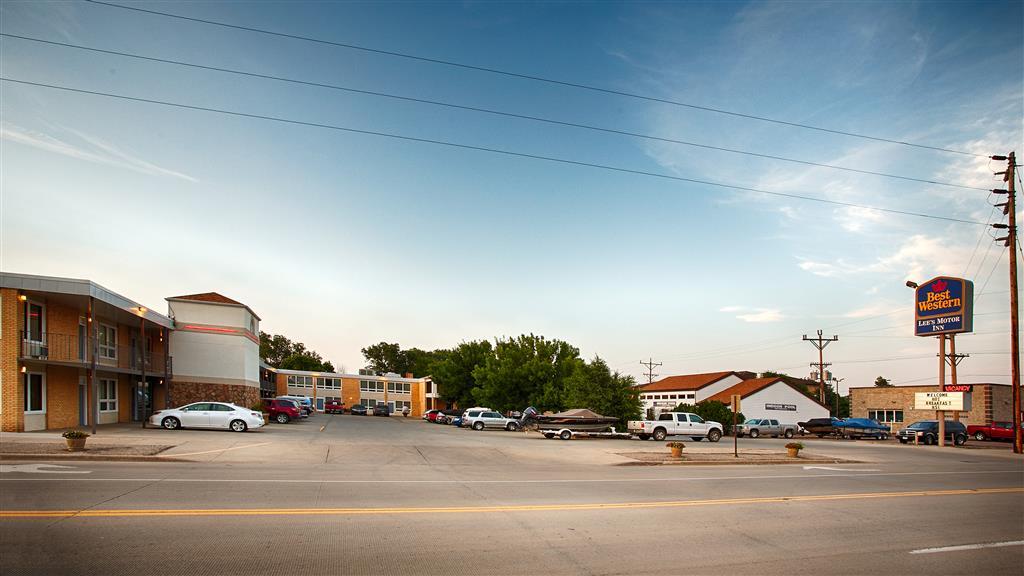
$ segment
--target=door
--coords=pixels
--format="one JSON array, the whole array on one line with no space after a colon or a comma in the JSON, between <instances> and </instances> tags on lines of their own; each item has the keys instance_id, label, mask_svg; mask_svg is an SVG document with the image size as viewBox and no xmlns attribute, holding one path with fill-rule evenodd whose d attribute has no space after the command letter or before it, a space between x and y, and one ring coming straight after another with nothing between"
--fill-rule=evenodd
<instances>
[{"instance_id":1,"label":"door","mask_svg":"<svg viewBox=\"0 0 1024 576\"><path fill-rule=\"evenodd\" d=\"M88 426L88 416L89 408L88 389L85 377L80 375L79 381L78 394L79 416L79 426Z\"/></svg>"},{"instance_id":2,"label":"door","mask_svg":"<svg viewBox=\"0 0 1024 576\"><path fill-rule=\"evenodd\" d=\"M320 398L318 397L316 401L317 402L317 406L316 407L317 411L322 412L324 409L324 398Z\"/></svg>"},{"instance_id":3,"label":"door","mask_svg":"<svg viewBox=\"0 0 1024 576\"><path fill-rule=\"evenodd\" d=\"M210 403L208 412L209 416L209 426L212 428L227 428L234 416L234 409L227 405L218 403Z\"/></svg>"},{"instance_id":4,"label":"door","mask_svg":"<svg viewBox=\"0 0 1024 576\"><path fill-rule=\"evenodd\" d=\"M692 430L692 426L688 419L687 414L676 414L677 420L674 424L676 429L675 434L684 435L690 433Z\"/></svg>"},{"instance_id":5,"label":"door","mask_svg":"<svg viewBox=\"0 0 1024 576\"><path fill-rule=\"evenodd\" d=\"M133 421L142 422L148 415L152 413L152 399L150 389L143 383L138 381L133 384L134 392L132 396L132 415Z\"/></svg>"},{"instance_id":6,"label":"door","mask_svg":"<svg viewBox=\"0 0 1024 576\"><path fill-rule=\"evenodd\" d=\"M209 427L210 419L210 403L196 403L183 408L181 414L181 424L185 427Z\"/></svg>"},{"instance_id":7,"label":"door","mask_svg":"<svg viewBox=\"0 0 1024 576\"><path fill-rule=\"evenodd\" d=\"M707 425L701 417L695 414L691 414L689 417L689 423L690 425L689 432L698 436L705 436L707 432Z\"/></svg>"},{"instance_id":8,"label":"door","mask_svg":"<svg viewBox=\"0 0 1024 576\"><path fill-rule=\"evenodd\" d=\"M504 420L500 413L494 412L485 412L481 418L484 423L485 427L504 427Z\"/></svg>"}]
</instances>

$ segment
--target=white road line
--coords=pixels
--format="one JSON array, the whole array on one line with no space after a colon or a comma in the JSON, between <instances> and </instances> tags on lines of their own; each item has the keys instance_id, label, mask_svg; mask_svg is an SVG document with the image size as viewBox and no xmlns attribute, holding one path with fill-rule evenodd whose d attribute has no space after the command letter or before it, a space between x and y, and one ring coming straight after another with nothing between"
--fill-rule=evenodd
<instances>
[{"instance_id":1,"label":"white road line","mask_svg":"<svg viewBox=\"0 0 1024 576\"><path fill-rule=\"evenodd\" d=\"M62 478L0 478L0 482L79 481L108 482L151 482L200 483L256 483L279 484L478 484L547 484L592 483L667 482L688 482L745 480L800 479L817 480L823 478L860 478L872 476L932 476L1011 474L1020 475L1020 470L991 470L989 471L962 471L871 473L837 474L731 476L706 477L630 478L561 479L460 480L456 479L420 480L407 480L385 479L375 480L333 479L263 479L243 478L239 479L217 478Z\"/></svg>"},{"instance_id":2,"label":"white road line","mask_svg":"<svg viewBox=\"0 0 1024 576\"><path fill-rule=\"evenodd\" d=\"M173 458L187 456L201 455L227 451L263 446L271 444L273 442L265 442L263 443L253 444L213 450L189 453L161 454L156 456L160 458Z\"/></svg>"},{"instance_id":3,"label":"white road line","mask_svg":"<svg viewBox=\"0 0 1024 576\"><path fill-rule=\"evenodd\" d=\"M1014 546L1019 546L1024 545L1024 540L1011 541L964 545L919 549L910 551L909 554L926 554L961 551Z\"/></svg>"}]
</instances>

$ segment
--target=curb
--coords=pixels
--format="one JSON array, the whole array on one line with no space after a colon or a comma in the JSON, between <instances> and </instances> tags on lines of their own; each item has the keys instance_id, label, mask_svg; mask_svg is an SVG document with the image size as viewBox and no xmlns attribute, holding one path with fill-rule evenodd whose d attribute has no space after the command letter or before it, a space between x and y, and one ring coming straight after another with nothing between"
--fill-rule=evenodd
<instances>
[{"instance_id":1,"label":"curb","mask_svg":"<svg viewBox=\"0 0 1024 576\"><path fill-rule=\"evenodd\" d=\"M180 458L152 455L104 455L76 454L71 453L65 454L39 454L17 453L2 453L0 456L0 461L37 460L101 461L142 462L190 462L191 460Z\"/></svg>"},{"instance_id":2,"label":"curb","mask_svg":"<svg viewBox=\"0 0 1024 576\"><path fill-rule=\"evenodd\" d=\"M616 466L660 466L664 465L673 466L734 466L757 465L828 464L856 464L861 463L856 461L837 459L790 459L750 461L744 461L740 460L732 461L697 461L691 460L669 461L645 461L625 462L612 465Z\"/></svg>"}]
</instances>

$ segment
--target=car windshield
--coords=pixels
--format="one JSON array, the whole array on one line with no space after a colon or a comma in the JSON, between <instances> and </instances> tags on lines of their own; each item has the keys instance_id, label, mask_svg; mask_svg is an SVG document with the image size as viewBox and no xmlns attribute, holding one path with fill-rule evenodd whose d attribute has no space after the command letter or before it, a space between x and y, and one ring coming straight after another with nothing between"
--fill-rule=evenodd
<instances>
[{"instance_id":1,"label":"car windshield","mask_svg":"<svg viewBox=\"0 0 1024 576\"><path fill-rule=\"evenodd\" d=\"M749 419L745 421L744 424L759 424L761 420L757 419Z\"/></svg>"},{"instance_id":2,"label":"car windshield","mask_svg":"<svg viewBox=\"0 0 1024 576\"><path fill-rule=\"evenodd\" d=\"M934 423L926 421L916 422L910 425L908 428L913 429L926 429L932 427Z\"/></svg>"}]
</instances>

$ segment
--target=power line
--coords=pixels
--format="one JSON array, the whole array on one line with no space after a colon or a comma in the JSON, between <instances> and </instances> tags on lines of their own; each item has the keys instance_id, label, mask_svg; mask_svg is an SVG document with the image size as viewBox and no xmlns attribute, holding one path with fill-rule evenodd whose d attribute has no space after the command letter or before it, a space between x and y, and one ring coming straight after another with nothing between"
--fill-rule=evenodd
<instances>
[{"instance_id":1,"label":"power line","mask_svg":"<svg viewBox=\"0 0 1024 576\"><path fill-rule=\"evenodd\" d=\"M984 155L964 151L915 143L787 121L662 98L529 74L447 60L329 40L308 36L293 34L159 11L95 0L83 0L93 4L197 23L303 41L388 56L488 73L619 96L666 104L730 116L857 138L974 157L988 157Z\"/></svg>"},{"instance_id":2,"label":"power line","mask_svg":"<svg viewBox=\"0 0 1024 576\"><path fill-rule=\"evenodd\" d=\"M616 172L705 185L709 186L821 203L938 220L977 225L987 225L986 223L950 217L892 209L839 201L798 194L773 191L640 170L509 150L464 144L449 141L409 136L271 116L143 98L42 83L4 77L0 77L0 81L9 82L75 93L94 95L124 100L226 115L354 133L477 151L599 169Z\"/></svg>"},{"instance_id":3,"label":"power line","mask_svg":"<svg viewBox=\"0 0 1024 576\"><path fill-rule=\"evenodd\" d=\"M493 109L447 102L318 82L252 72L130 53L6 33L0 33L4 37L128 58L275 81L423 104L506 117L530 121L681 145L766 159L895 179L970 190L987 191L990 189L947 182L880 172L792 158L741 150L623 130Z\"/></svg>"},{"instance_id":4,"label":"power line","mask_svg":"<svg viewBox=\"0 0 1024 576\"><path fill-rule=\"evenodd\" d=\"M981 289L975 297L975 301L979 300L981 296L985 295L985 289L994 272L998 265L1001 261L1003 253L1007 251L1005 250L999 253Z\"/></svg>"}]
</instances>

